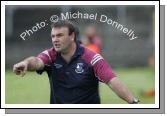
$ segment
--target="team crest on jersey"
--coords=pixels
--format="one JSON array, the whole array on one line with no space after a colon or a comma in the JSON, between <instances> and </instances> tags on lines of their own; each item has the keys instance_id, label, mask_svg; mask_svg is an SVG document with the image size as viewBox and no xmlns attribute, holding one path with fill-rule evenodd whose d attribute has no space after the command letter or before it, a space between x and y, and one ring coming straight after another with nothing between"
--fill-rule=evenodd
<instances>
[{"instance_id":1,"label":"team crest on jersey","mask_svg":"<svg viewBox=\"0 0 167 116\"><path fill-rule=\"evenodd\" d=\"M77 73L83 73L84 71L83 66L85 65L82 63L77 63L77 65L75 71Z\"/></svg>"}]
</instances>

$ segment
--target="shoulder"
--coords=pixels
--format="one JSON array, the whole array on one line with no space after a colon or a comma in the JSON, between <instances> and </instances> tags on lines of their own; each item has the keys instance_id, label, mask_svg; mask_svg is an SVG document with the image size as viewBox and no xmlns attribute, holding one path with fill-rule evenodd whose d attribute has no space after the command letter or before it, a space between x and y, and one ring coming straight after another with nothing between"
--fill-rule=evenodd
<instances>
[{"instance_id":1,"label":"shoulder","mask_svg":"<svg viewBox=\"0 0 167 116\"><path fill-rule=\"evenodd\" d=\"M49 62L49 64L55 60L57 52L56 54L56 52L54 48L53 47L48 49L47 49L43 51L40 53L39 54L37 57L44 61L44 63L48 64Z\"/></svg>"},{"instance_id":2,"label":"shoulder","mask_svg":"<svg viewBox=\"0 0 167 116\"><path fill-rule=\"evenodd\" d=\"M56 52L54 48L53 47L49 49L47 49L48 53L51 58L55 57L57 53Z\"/></svg>"},{"instance_id":3,"label":"shoulder","mask_svg":"<svg viewBox=\"0 0 167 116\"><path fill-rule=\"evenodd\" d=\"M82 55L82 57L86 62L87 63L91 65L93 65L98 61L104 58L99 54L88 48L84 47L84 51Z\"/></svg>"},{"instance_id":4,"label":"shoulder","mask_svg":"<svg viewBox=\"0 0 167 116\"><path fill-rule=\"evenodd\" d=\"M56 56L56 52L54 48L53 47L48 49L47 49L42 52L44 54L51 58L51 59L55 57Z\"/></svg>"}]
</instances>

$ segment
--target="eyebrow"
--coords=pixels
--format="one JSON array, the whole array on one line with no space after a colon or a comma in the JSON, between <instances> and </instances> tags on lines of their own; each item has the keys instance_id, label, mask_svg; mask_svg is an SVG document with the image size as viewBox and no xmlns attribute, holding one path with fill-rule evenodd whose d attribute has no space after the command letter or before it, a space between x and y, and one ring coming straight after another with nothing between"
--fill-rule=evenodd
<instances>
[{"instance_id":1,"label":"eyebrow","mask_svg":"<svg viewBox=\"0 0 167 116\"><path fill-rule=\"evenodd\" d=\"M56 34L51 34L51 37L56 36L61 36L65 34L61 33L57 33L59 34L54 35Z\"/></svg>"}]
</instances>

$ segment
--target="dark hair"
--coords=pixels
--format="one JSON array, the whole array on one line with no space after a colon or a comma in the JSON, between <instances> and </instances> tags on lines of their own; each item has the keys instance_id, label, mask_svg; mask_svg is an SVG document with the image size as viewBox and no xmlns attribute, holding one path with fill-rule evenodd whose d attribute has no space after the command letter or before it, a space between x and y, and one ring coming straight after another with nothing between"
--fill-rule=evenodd
<instances>
[{"instance_id":1,"label":"dark hair","mask_svg":"<svg viewBox=\"0 0 167 116\"><path fill-rule=\"evenodd\" d=\"M58 21L51 24L51 28L63 27L67 27L69 31L69 35L71 35L74 31L75 36L74 40L76 41L79 35L79 31L78 27L76 27L74 23L68 20L58 20Z\"/></svg>"}]
</instances>

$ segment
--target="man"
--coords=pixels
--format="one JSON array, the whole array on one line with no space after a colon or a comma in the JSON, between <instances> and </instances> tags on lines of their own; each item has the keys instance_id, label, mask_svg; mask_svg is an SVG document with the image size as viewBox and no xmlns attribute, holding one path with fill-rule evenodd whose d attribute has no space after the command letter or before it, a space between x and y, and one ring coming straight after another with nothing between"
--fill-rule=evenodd
<instances>
[{"instance_id":1,"label":"man","mask_svg":"<svg viewBox=\"0 0 167 116\"><path fill-rule=\"evenodd\" d=\"M85 30L85 35L89 40L92 45L96 46L99 50L98 49L99 53L100 53L102 49L102 39L100 35L98 34L97 29L95 25L89 25Z\"/></svg>"},{"instance_id":2,"label":"man","mask_svg":"<svg viewBox=\"0 0 167 116\"><path fill-rule=\"evenodd\" d=\"M53 46L53 48L46 50L41 53L36 57L32 56L14 65L13 70L17 75L23 75L28 71L36 71L41 74L43 71L47 71L49 78L50 83L51 93L50 103L58 103L62 104L64 103L69 104L67 103L86 104L99 104L100 102L99 94L98 89L98 81L101 81L105 83L120 97L129 103L138 103L138 102L124 84L120 81L116 77L109 65L100 54L98 54L82 46L77 42L78 30L70 21L64 21L60 20L52 25L51 35Z\"/></svg>"},{"instance_id":3,"label":"man","mask_svg":"<svg viewBox=\"0 0 167 116\"><path fill-rule=\"evenodd\" d=\"M98 46L90 41L90 39L85 36L83 36L80 40L83 45L88 48L97 53L100 53L100 48L98 48Z\"/></svg>"}]
</instances>

